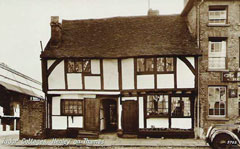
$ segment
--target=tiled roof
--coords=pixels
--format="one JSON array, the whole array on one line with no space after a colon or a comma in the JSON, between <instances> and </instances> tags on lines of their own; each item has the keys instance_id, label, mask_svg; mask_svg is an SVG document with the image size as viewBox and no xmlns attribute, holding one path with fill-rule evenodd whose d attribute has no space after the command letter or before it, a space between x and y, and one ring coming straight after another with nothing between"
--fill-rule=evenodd
<instances>
[{"instance_id":1,"label":"tiled roof","mask_svg":"<svg viewBox=\"0 0 240 149\"><path fill-rule=\"evenodd\" d=\"M62 41L58 47L51 47L49 43L41 55L42 58L46 57L51 58L76 57L84 58L116 58L148 56L172 56L183 55L190 56L201 55L201 51L197 47L196 40L191 35L183 18L179 15L168 15L164 16L150 16L128 17L119 17L103 19L77 20L62 20Z\"/></svg>"}]
</instances>

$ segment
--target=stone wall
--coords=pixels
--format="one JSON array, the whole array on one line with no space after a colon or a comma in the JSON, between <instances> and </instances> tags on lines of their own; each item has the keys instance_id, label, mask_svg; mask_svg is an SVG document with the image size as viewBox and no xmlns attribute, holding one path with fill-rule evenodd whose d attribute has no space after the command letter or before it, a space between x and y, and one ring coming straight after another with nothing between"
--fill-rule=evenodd
<instances>
[{"instance_id":1,"label":"stone wall","mask_svg":"<svg viewBox=\"0 0 240 149\"><path fill-rule=\"evenodd\" d=\"M238 110L238 106L239 98L229 98L228 94L229 89L238 89L239 83L235 82L222 82L222 71L212 71L208 70L208 37L227 37L227 57L226 59L227 67L225 71L239 71L239 51L240 23L240 1L234 1L230 0L230 1L224 0L226 1L206 1L201 5L200 10L200 47L203 52L203 56L200 58L199 65L199 95L201 106L201 112L200 119L201 121L200 126L204 131L203 137L205 135L208 128L210 126L213 124L221 124L232 123L236 122L239 118ZM208 86L215 85L219 86L224 85L227 87L227 110L225 118L210 118L208 115L208 110L209 106L208 99ZM208 11L210 5L224 5L228 6L228 21L227 25L223 26L208 26ZM188 22L191 29L196 26L198 14L198 11L194 10L197 8L198 2L195 0L195 5L189 13L187 17ZM198 31L193 31L194 34Z\"/></svg>"},{"instance_id":2,"label":"stone wall","mask_svg":"<svg viewBox=\"0 0 240 149\"><path fill-rule=\"evenodd\" d=\"M45 126L45 102L43 101L29 101L29 99L25 98L22 103L22 107L20 111L20 139L26 138L30 138L41 139L46 137Z\"/></svg>"}]
</instances>

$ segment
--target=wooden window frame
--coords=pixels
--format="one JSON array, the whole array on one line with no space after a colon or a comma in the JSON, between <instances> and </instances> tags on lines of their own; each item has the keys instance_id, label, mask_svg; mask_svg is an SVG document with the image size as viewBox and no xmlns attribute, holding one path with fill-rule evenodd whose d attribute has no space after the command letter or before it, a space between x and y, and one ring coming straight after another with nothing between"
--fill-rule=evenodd
<instances>
[{"instance_id":1,"label":"wooden window frame","mask_svg":"<svg viewBox=\"0 0 240 149\"><path fill-rule=\"evenodd\" d=\"M175 66L176 68L174 61L175 61L175 57L156 57L156 64L155 65L157 74L174 74ZM158 71L157 68L157 59L159 58L164 58L164 71ZM167 64L166 66L167 62L167 58L172 58L173 62L172 60L173 67L173 71L167 71Z\"/></svg>"},{"instance_id":2,"label":"wooden window frame","mask_svg":"<svg viewBox=\"0 0 240 149\"><path fill-rule=\"evenodd\" d=\"M61 115L64 116L84 116L84 100L82 99L61 99L61 103L59 104L61 104L60 109L61 107ZM75 101L82 102L82 114L66 114L64 111L64 102L67 101L74 102Z\"/></svg>"},{"instance_id":3,"label":"wooden window frame","mask_svg":"<svg viewBox=\"0 0 240 149\"><path fill-rule=\"evenodd\" d=\"M213 71L219 70L217 71L226 70L227 68L227 42L228 44L227 39L227 37L209 37L208 44L208 70L210 71L214 70ZM212 52L211 51L211 43L214 42L222 42L222 45L224 41L225 43L225 57L223 56L215 57L217 56L210 56ZM225 67L223 68L211 68L209 67L210 63L210 58L225 58Z\"/></svg>"},{"instance_id":4,"label":"wooden window frame","mask_svg":"<svg viewBox=\"0 0 240 149\"><path fill-rule=\"evenodd\" d=\"M208 23L212 25L224 25L228 24L228 5L210 5L208 11ZM226 16L225 23L214 23L210 22L210 12L213 11L222 11L225 10L226 12ZM222 20L220 19L211 19L214 20Z\"/></svg>"},{"instance_id":5,"label":"wooden window frame","mask_svg":"<svg viewBox=\"0 0 240 149\"><path fill-rule=\"evenodd\" d=\"M145 105L146 112L146 119L149 118L168 118L169 116L169 108L170 110L169 106L170 96L166 94L150 94L145 96L147 97L145 98L146 100L146 107ZM167 104L168 108L166 108L168 112L167 113L166 115L149 115L147 114L148 112L148 96L155 96L153 95L162 96L168 96Z\"/></svg>"},{"instance_id":6,"label":"wooden window frame","mask_svg":"<svg viewBox=\"0 0 240 149\"><path fill-rule=\"evenodd\" d=\"M91 59L67 59L66 62L66 73L82 73L86 75L93 75L91 72L92 71L91 68ZM82 71L80 72L69 72L68 69L68 62L70 61L74 61L75 66L76 64L76 62L81 62ZM83 62L84 60L88 60L89 61L90 71L90 72L88 72L84 71L84 63Z\"/></svg>"},{"instance_id":7,"label":"wooden window frame","mask_svg":"<svg viewBox=\"0 0 240 149\"><path fill-rule=\"evenodd\" d=\"M194 104L192 100L192 96L186 95L173 95L175 96L170 96L170 105L171 107L169 112L170 114L170 118L193 118L194 116L193 107L194 109L193 104ZM190 106L189 104L190 108L190 116L183 116L185 115L181 116L173 116L172 113L172 98L174 98L175 97L179 97L180 99L185 98L189 98Z\"/></svg>"},{"instance_id":8,"label":"wooden window frame","mask_svg":"<svg viewBox=\"0 0 240 149\"><path fill-rule=\"evenodd\" d=\"M209 85L207 89L208 90L207 93L207 97L208 101L207 104L208 102L207 108L208 106L208 117L211 118L226 118L228 113L228 107L227 109L228 105L228 93L227 89L228 89L226 85ZM226 97L225 104L225 115L210 115L209 112L210 109L209 104L209 88L211 87L220 87L218 88L223 87L224 87L226 92L226 96L225 94Z\"/></svg>"},{"instance_id":9,"label":"wooden window frame","mask_svg":"<svg viewBox=\"0 0 240 149\"><path fill-rule=\"evenodd\" d=\"M136 63L137 61L136 65L137 75L148 74L154 74L156 66L155 63L155 58L153 57L140 57L136 58ZM146 71L146 59L153 59L153 66L154 66L152 71ZM144 71L140 72L142 71L138 71L138 59L144 59L144 64L143 62L144 67Z\"/></svg>"}]
</instances>

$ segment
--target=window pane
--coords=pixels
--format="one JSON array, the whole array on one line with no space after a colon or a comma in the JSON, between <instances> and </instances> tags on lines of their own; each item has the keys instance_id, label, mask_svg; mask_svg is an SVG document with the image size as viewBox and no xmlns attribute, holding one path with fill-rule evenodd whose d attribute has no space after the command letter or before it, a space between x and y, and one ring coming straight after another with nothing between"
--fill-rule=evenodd
<instances>
[{"instance_id":1,"label":"window pane","mask_svg":"<svg viewBox=\"0 0 240 149\"><path fill-rule=\"evenodd\" d=\"M167 116L168 114L168 96L166 95L152 95L147 97L147 115L150 116Z\"/></svg>"},{"instance_id":2,"label":"window pane","mask_svg":"<svg viewBox=\"0 0 240 149\"><path fill-rule=\"evenodd\" d=\"M191 116L191 106L190 102L189 97L182 97L184 98L176 97L172 97L172 104L171 102L172 109L171 114L172 112L172 116L181 117L187 116Z\"/></svg>"},{"instance_id":3,"label":"window pane","mask_svg":"<svg viewBox=\"0 0 240 149\"><path fill-rule=\"evenodd\" d=\"M83 72L91 72L91 69L90 60L88 60L84 59L83 62Z\"/></svg>"},{"instance_id":4,"label":"window pane","mask_svg":"<svg viewBox=\"0 0 240 149\"><path fill-rule=\"evenodd\" d=\"M75 64L75 72L82 72L82 61L78 60L80 61L76 61Z\"/></svg>"},{"instance_id":5,"label":"window pane","mask_svg":"<svg viewBox=\"0 0 240 149\"><path fill-rule=\"evenodd\" d=\"M67 115L81 115L83 114L82 110L83 111L82 105L82 101L76 100L64 100L64 103L63 104L65 108L64 110L64 114Z\"/></svg>"},{"instance_id":6,"label":"window pane","mask_svg":"<svg viewBox=\"0 0 240 149\"><path fill-rule=\"evenodd\" d=\"M173 60L173 58L166 58L166 71L169 71L167 72L172 71L173 71L174 67Z\"/></svg>"},{"instance_id":7,"label":"window pane","mask_svg":"<svg viewBox=\"0 0 240 149\"><path fill-rule=\"evenodd\" d=\"M144 66L144 58L138 58L137 61L137 72L144 72L145 71Z\"/></svg>"},{"instance_id":8,"label":"window pane","mask_svg":"<svg viewBox=\"0 0 240 149\"><path fill-rule=\"evenodd\" d=\"M157 58L157 71L160 72L164 72L165 62L165 58Z\"/></svg>"},{"instance_id":9,"label":"window pane","mask_svg":"<svg viewBox=\"0 0 240 149\"><path fill-rule=\"evenodd\" d=\"M153 71L154 69L154 62L153 58L146 58L146 71L149 72Z\"/></svg>"},{"instance_id":10,"label":"window pane","mask_svg":"<svg viewBox=\"0 0 240 149\"><path fill-rule=\"evenodd\" d=\"M67 63L67 67L68 67L67 71L70 73L74 72L75 68L75 65L73 60L68 60Z\"/></svg>"}]
</instances>

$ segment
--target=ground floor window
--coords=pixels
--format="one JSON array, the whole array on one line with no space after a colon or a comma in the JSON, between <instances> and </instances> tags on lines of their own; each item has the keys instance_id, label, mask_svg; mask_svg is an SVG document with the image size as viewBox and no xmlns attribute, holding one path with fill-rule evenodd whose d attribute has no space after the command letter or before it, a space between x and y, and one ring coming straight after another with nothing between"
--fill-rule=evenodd
<instances>
[{"instance_id":1,"label":"ground floor window","mask_svg":"<svg viewBox=\"0 0 240 149\"><path fill-rule=\"evenodd\" d=\"M175 117L187 117L191 116L191 103L189 97L172 97L171 102L171 115Z\"/></svg>"},{"instance_id":2,"label":"ground floor window","mask_svg":"<svg viewBox=\"0 0 240 149\"><path fill-rule=\"evenodd\" d=\"M225 116L226 114L226 87L222 86L210 86L212 87L208 87L208 94L209 110L209 116Z\"/></svg>"},{"instance_id":3,"label":"ground floor window","mask_svg":"<svg viewBox=\"0 0 240 149\"><path fill-rule=\"evenodd\" d=\"M62 115L83 115L83 100L71 100L63 99L61 103L61 111Z\"/></svg>"},{"instance_id":4,"label":"ground floor window","mask_svg":"<svg viewBox=\"0 0 240 149\"><path fill-rule=\"evenodd\" d=\"M168 116L168 104L169 98L168 100L168 95L151 95L147 96L147 116L151 117L152 116L156 117L158 116L162 117L160 116Z\"/></svg>"}]
</instances>

